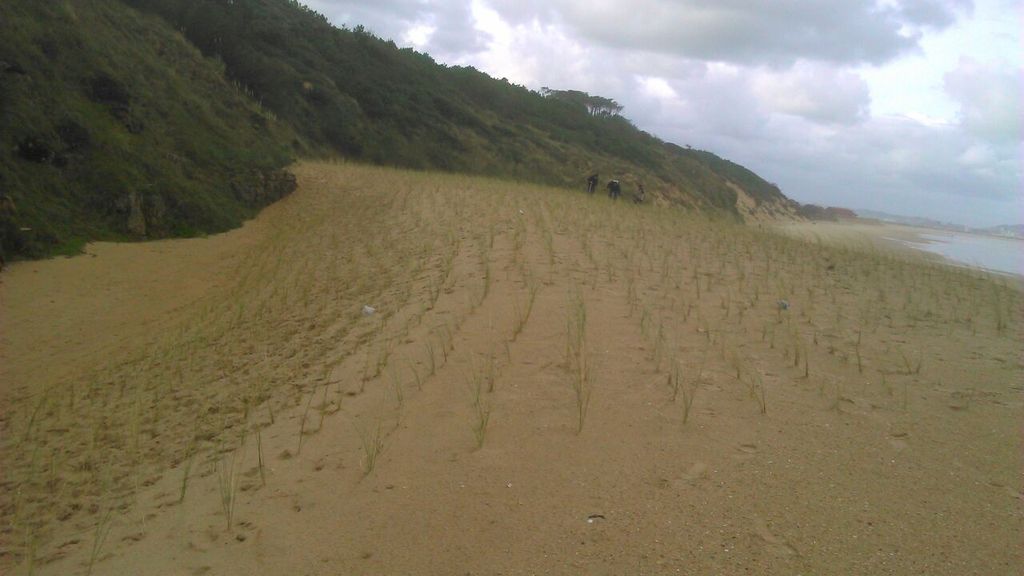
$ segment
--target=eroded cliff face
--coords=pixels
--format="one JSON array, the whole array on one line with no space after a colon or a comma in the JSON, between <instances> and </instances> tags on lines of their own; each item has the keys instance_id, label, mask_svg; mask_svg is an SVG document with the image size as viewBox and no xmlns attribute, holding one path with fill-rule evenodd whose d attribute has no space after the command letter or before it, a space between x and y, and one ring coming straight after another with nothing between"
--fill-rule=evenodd
<instances>
[{"instance_id":1,"label":"eroded cliff face","mask_svg":"<svg viewBox=\"0 0 1024 576\"><path fill-rule=\"evenodd\" d=\"M749 223L794 220L800 220L804 219L799 215L799 204L783 196L759 201L746 192L743 188L733 182L728 182L728 186L736 193L736 211L744 222Z\"/></svg>"},{"instance_id":2,"label":"eroded cliff face","mask_svg":"<svg viewBox=\"0 0 1024 576\"><path fill-rule=\"evenodd\" d=\"M171 233L173 226L165 197L158 193L141 193L137 191L132 191L115 199L111 207L122 224L124 232L137 239L166 237ZM297 186L295 175L286 170L251 171L238 176L230 182L230 193L238 200L248 206L255 208L262 208L280 199L294 191Z\"/></svg>"},{"instance_id":3,"label":"eroded cliff face","mask_svg":"<svg viewBox=\"0 0 1024 576\"><path fill-rule=\"evenodd\" d=\"M231 184L232 191L237 198L249 205L263 207L291 193L297 187L296 178L293 174L285 170L275 170L266 172L252 171L234 179Z\"/></svg>"}]
</instances>

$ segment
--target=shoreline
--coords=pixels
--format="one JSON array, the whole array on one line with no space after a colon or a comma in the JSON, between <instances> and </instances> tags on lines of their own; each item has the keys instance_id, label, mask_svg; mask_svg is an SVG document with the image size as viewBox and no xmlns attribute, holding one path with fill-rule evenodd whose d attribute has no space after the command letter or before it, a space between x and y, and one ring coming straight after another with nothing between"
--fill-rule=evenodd
<instances>
[{"instance_id":1,"label":"shoreline","mask_svg":"<svg viewBox=\"0 0 1024 576\"><path fill-rule=\"evenodd\" d=\"M942 241L927 237L927 235L949 235L973 237L988 240L1003 240L1024 243L1020 239L920 227L876 221L841 220L836 222L820 221L788 222L773 226L779 231L797 238L834 244L857 245L871 249L883 250L911 257L985 273L998 278L1010 280L1020 288L1024 288L1024 274L976 265L916 246L921 246L942 244Z\"/></svg>"}]
</instances>

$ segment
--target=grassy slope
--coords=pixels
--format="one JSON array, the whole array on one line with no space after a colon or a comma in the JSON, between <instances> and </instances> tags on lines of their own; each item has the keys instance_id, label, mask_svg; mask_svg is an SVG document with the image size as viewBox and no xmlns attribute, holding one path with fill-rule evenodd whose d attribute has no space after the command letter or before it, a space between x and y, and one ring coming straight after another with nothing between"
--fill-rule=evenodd
<instances>
[{"instance_id":1,"label":"grassy slope","mask_svg":"<svg viewBox=\"0 0 1024 576\"><path fill-rule=\"evenodd\" d=\"M628 194L640 181L655 195L684 206L735 214L736 192L726 185L727 179L743 188L756 202L781 205L788 203L779 190L751 172L710 153L669 145L636 128L622 116L591 117L582 105L549 98L470 68L439 66L430 57L377 38L361 30L337 30L324 17L290 0L238 0L230 4L206 0L123 0L133 6L162 15L207 54L224 59L228 74L249 88L255 96L312 141L354 157L380 164L476 173L581 188L586 175L598 170L603 178L620 178Z\"/></svg>"},{"instance_id":2,"label":"grassy slope","mask_svg":"<svg viewBox=\"0 0 1024 576\"><path fill-rule=\"evenodd\" d=\"M0 3L0 59L7 71L0 74L0 147L0 192L12 198L18 213L5 219L0 215L2 248L9 255L37 256L72 248L85 239L130 237L128 224L133 194L144 215L147 236L182 235L223 230L237 225L269 198L245 198L231 187L250 193L259 175L285 165L290 159L283 145L289 134L223 78L223 70L154 17L144 16L116 1L56 2L13 0ZM25 160L17 151L29 141L42 148L40 161Z\"/></svg>"}]
</instances>

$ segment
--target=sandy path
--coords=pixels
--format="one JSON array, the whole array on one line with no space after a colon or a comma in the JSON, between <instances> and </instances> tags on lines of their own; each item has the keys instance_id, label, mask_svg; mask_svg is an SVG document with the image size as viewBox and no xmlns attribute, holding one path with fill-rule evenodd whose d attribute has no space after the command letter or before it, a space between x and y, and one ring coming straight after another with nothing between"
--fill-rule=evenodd
<instances>
[{"instance_id":1,"label":"sandy path","mask_svg":"<svg viewBox=\"0 0 1024 576\"><path fill-rule=\"evenodd\" d=\"M1021 566L1020 421L1019 292L958 271L707 224L589 198L470 179L311 164L299 166L300 190L243 230L205 240L113 247L93 257L18 266L2 279L4 322L27 328L46 302L83 335L77 341L54 338L42 326L11 332L3 351L34 397L3 389L13 417L5 421L5 442L6 487L45 485L45 466L75 459L53 448L61 437L98 439L89 450L101 471L111 457L135 462L106 485L77 465L59 487L58 509L79 505L66 520L37 511L46 498L15 500L8 506L3 559L25 572L24 534L38 534L35 574L85 572L97 535L103 535L94 574L490 574L851 573L1014 574ZM102 421L111 438L69 423L66 402L38 401L38 392L85 368L112 383L162 380L152 374L181 373L169 383L94 395L129 416ZM585 304L589 403L580 433L567 326L577 297ZM52 276L83 286L113 278L116 300L46 287ZM124 312L98 323L104 334L89 339L89 312L113 307ZM173 253L181 262L171 269L152 264L153 254ZM489 416L481 448L475 434L481 408ZM672 394L673 363L678 363L683 392ZM517 334L532 288L537 293L530 315ZM367 473L367 447L383 448ZM376 315L360 315L363 303L378 307ZM695 399L684 424L685 394ZM131 495L114 500L111 485ZM233 497L228 530L225 497ZM145 327L161 326L163 340Z\"/></svg>"}]
</instances>

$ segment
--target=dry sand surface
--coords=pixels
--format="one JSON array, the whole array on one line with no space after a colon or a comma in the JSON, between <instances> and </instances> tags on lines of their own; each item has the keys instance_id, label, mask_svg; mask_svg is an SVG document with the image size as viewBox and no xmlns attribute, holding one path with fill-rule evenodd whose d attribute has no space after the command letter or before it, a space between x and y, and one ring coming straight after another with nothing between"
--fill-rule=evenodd
<instances>
[{"instance_id":1,"label":"dry sand surface","mask_svg":"<svg viewBox=\"0 0 1024 576\"><path fill-rule=\"evenodd\" d=\"M675 213L562 191L483 180L335 164L298 165L299 190L238 231L203 239L89 246L85 257L16 264L0 274L0 403L3 411L0 570L3 574L316 575L360 574L1020 574L1022 567L1022 373L1019 288L985 275L848 243L809 242L769 230L703 221Z\"/></svg>"},{"instance_id":2,"label":"dry sand surface","mask_svg":"<svg viewBox=\"0 0 1024 576\"><path fill-rule=\"evenodd\" d=\"M925 229L870 220L844 220L836 222L822 221L781 222L778 227L784 232L815 243L825 242L834 245L860 248L866 251L878 250L903 252L909 254L923 254L920 252L892 240L924 242L920 235Z\"/></svg>"}]
</instances>

